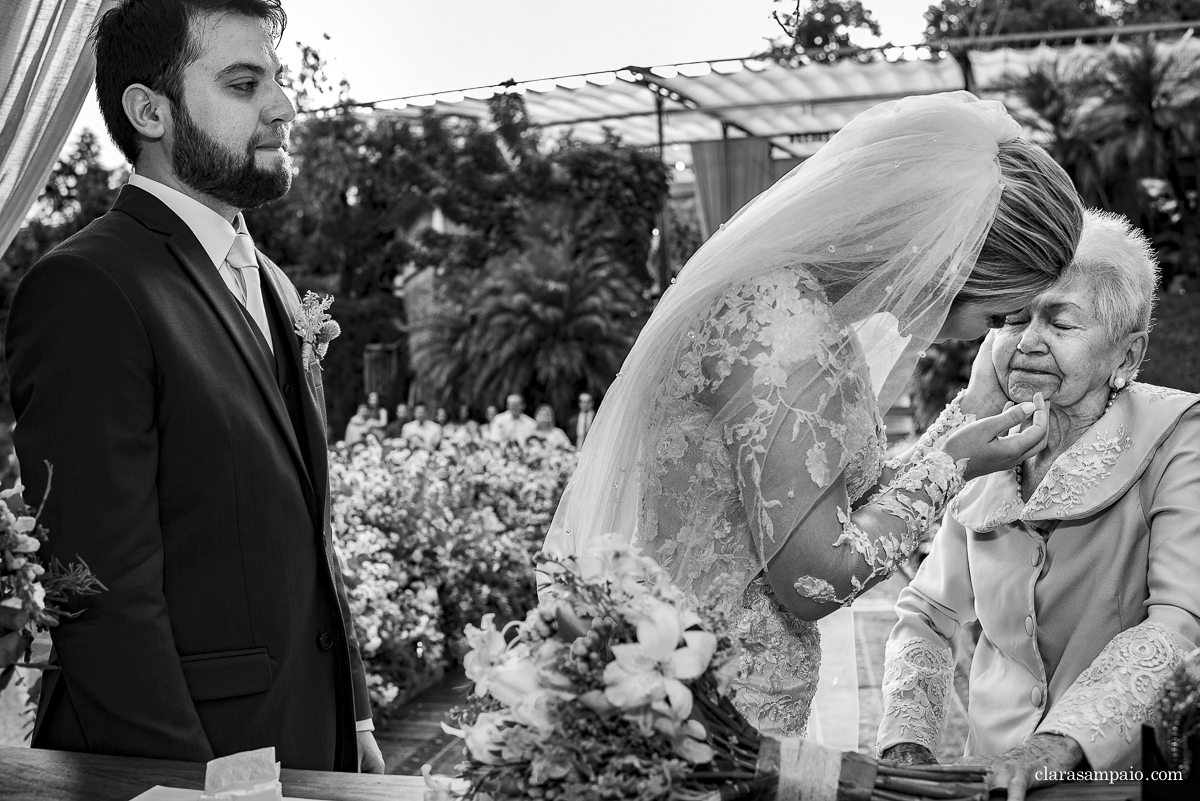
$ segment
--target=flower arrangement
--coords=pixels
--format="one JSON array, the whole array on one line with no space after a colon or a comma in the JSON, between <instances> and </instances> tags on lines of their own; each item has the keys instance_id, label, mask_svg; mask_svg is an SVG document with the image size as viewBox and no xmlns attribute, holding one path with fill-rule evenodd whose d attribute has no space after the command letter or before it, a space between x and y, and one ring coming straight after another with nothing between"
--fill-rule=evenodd
<instances>
[{"instance_id":1,"label":"flower arrangement","mask_svg":"<svg viewBox=\"0 0 1200 801\"><path fill-rule=\"evenodd\" d=\"M62 617L80 614L65 611L62 606L70 597L94 594L105 588L82 562L66 568L56 559L48 566L42 564L37 554L48 535L21 496L24 487L19 484L0 493L0 690L11 681L15 666L28 657L35 634L58 624ZM25 664L29 667L46 668L44 664Z\"/></svg>"},{"instance_id":2,"label":"flower arrangement","mask_svg":"<svg viewBox=\"0 0 1200 801\"><path fill-rule=\"evenodd\" d=\"M522 620L498 629L490 614L466 632L471 648L463 662L474 687L465 704L453 712L458 727L446 729L464 740L466 757L461 781L435 776L426 767L427 801L505 801L528 798L573 800L706 801L746 798L798 799L823 798L845 801L902 801L921 798L985 799L984 769L961 766L899 767L801 740L777 741L759 734L733 706L732 695L742 648L722 614L686 599L656 563L616 536L595 543L579 559L539 556L538 564L547 579L542 602ZM587 631L579 637L565 636L566 631Z\"/></svg>"},{"instance_id":3,"label":"flower arrangement","mask_svg":"<svg viewBox=\"0 0 1200 801\"><path fill-rule=\"evenodd\" d=\"M1193 791L1200 783L1193 775L1198 755L1192 751L1200 740L1200 649L1196 649L1182 660L1166 683L1158 700L1152 722L1152 741L1157 747L1165 769L1180 771L1183 779L1191 779Z\"/></svg>"},{"instance_id":4,"label":"flower arrangement","mask_svg":"<svg viewBox=\"0 0 1200 801\"><path fill-rule=\"evenodd\" d=\"M443 672L451 659L465 652L464 626L490 612L502 621L523 617L536 603L532 556L540 549L557 503L575 465L575 453L533 445L523 448L492 443L464 426L432 452L411 447L401 439L380 441L371 435L364 444L330 452L333 499L333 528L374 705L384 716Z\"/></svg>"}]
</instances>

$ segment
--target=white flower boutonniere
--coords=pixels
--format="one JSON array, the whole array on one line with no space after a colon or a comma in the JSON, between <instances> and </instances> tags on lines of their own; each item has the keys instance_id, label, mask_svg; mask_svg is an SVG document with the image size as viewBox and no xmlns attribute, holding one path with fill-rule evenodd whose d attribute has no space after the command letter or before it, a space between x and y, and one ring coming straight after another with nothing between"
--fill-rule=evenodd
<instances>
[{"instance_id":1,"label":"white flower boutonniere","mask_svg":"<svg viewBox=\"0 0 1200 801\"><path fill-rule=\"evenodd\" d=\"M341 333L340 326L327 312L334 299L332 295L328 295L323 298L314 292L308 291L302 301L297 317L295 331L302 343L302 361L306 373L311 373L314 366L320 370L320 362L326 354L329 342Z\"/></svg>"}]
</instances>

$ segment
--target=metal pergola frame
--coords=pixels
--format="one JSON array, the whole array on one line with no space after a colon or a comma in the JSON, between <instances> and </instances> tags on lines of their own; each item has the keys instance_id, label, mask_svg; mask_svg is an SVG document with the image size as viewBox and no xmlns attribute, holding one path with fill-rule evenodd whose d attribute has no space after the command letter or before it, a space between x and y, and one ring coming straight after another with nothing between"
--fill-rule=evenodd
<instances>
[{"instance_id":1,"label":"metal pergola frame","mask_svg":"<svg viewBox=\"0 0 1200 801\"><path fill-rule=\"evenodd\" d=\"M652 67L630 66L610 72L569 75L533 81L514 81L437 93L340 104L307 113L319 113L348 109L368 114L415 118L425 113L486 120L488 98L498 93L524 93L534 126L547 131L584 131L583 140L598 139L606 128L623 122L622 136L632 145L653 148L669 163L668 152L682 145L737 136L765 138L774 151L792 159L802 159L868 106L906 96L958 89L978 91L969 56L974 51L1119 40L1136 36L1177 32L1185 34L1200 28L1200 21L1146 24L945 39L939 42L899 47L890 45L833 51L842 58L829 64L827 51L811 50L800 53L802 65L788 68L758 56ZM665 210L660 223L660 282L665 282L670 231ZM872 59L854 58L875 53ZM668 121L676 130L668 134Z\"/></svg>"}]
</instances>

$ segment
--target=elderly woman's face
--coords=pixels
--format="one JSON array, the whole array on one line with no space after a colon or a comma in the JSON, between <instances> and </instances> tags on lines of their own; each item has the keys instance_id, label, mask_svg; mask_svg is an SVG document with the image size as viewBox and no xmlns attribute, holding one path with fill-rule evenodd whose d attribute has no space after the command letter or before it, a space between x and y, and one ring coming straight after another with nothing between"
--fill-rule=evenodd
<instances>
[{"instance_id":1,"label":"elderly woman's face","mask_svg":"<svg viewBox=\"0 0 1200 801\"><path fill-rule=\"evenodd\" d=\"M1124 357L1124 346L1110 342L1108 330L1096 316L1091 291L1086 278L1080 277L1060 284L1041 294L1024 310L1007 316L1004 326L997 331L993 349L993 362L1001 384L1013 402L1031 401L1035 393L1042 392L1046 400L1062 407L1069 407L1094 394L1107 394L1109 379Z\"/></svg>"}]
</instances>

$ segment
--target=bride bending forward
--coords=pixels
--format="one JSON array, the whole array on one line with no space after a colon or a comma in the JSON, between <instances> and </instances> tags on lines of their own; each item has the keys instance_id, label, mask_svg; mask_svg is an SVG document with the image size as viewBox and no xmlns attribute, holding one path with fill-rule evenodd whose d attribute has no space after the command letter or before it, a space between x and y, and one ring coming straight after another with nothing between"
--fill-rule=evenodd
<instances>
[{"instance_id":1,"label":"bride bending forward","mask_svg":"<svg viewBox=\"0 0 1200 801\"><path fill-rule=\"evenodd\" d=\"M726 611L746 646L734 703L763 732L796 737L804 732L817 683L822 648L816 622L892 573L925 538L965 479L1013 467L1043 446L1046 432L1044 405L1025 404L1005 411L984 407L967 389L908 454L884 464L885 433L879 413L903 390L921 351L932 341L976 338L1050 286L1072 258L1082 223L1082 206L1066 174L1038 147L1018 138L1019 126L1000 105L960 92L883 103L858 116L808 160L742 209L696 253L662 297L600 409L545 543L545 551L579 556L592 539L613 531L627 537L660 563L681 589ZM1024 433L1006 434L1016 424L1026 424Z\"/></svg>"}]
</instances>

